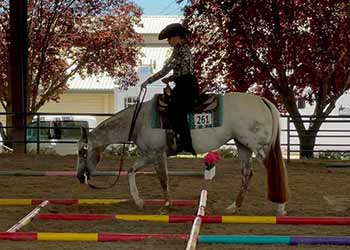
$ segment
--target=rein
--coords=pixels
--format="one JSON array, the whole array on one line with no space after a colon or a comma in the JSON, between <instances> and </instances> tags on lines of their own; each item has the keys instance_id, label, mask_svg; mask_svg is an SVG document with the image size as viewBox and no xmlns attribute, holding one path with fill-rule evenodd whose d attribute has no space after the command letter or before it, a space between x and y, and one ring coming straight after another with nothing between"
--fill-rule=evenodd
<instances>
[{"instance_id":1,"label":"rein","mask_svg":"<svg viewBox=\"0 0 350 250\"><path fill-rule=\"evenodd\" d=\"M88 179L86 173L85 176L85 182L90 188L95 189L107 189L112 187L116 185L120 178L121 173L123 168L125 153L127 143L128 144L132 144L131 140L135 127L137 119L147 92L147 88L141 88L141 89L137 98L137 101L135 105L135 109L133 115L129 131L127 142L123 142L122 150L119 167L118 174L114 182L111 184L107 186L103 187L99 187L92 184L88 182ZM142 98L141 96L142 93Z\"/></svg>"}]
</instances>

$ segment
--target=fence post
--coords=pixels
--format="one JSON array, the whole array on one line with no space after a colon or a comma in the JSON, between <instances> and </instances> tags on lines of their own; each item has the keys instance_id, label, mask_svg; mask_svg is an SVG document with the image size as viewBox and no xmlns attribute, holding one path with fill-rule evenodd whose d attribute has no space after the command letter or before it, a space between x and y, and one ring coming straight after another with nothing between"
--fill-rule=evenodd
<instances>
[{"instance_id":1,"label":"fence post","mask_svg":"<svg viewBox=\"0 0 350 250\"><path fill-rule=\"evenodd\" d=\"M37 113L36 132L37 130L36 143L36 153L39 154L40 154L40 115L41 114Z\"/></svg>"},{"instance_id":2,"label":"fence post","mask_svg":"<svg viewBox=\"0 0 350 250\"><path fill-rule=\"evenodd\" d=\"M287 162L290 162L290 116L288 116L287 119Z\"/></svg>"},{"instance_id":3,"label":"fence post","mask_svg":"<svg viewBox=\"0 0 350 250\"><path fill-rule=\"evenodd\" d=\"M24 115L24 151L26 155L28 153L27 146L28 146L27 143L28 145L27 138L27 129L28 131L27 121L28 115L27 108L25 108Z\"/></svg>"}]
</instances>

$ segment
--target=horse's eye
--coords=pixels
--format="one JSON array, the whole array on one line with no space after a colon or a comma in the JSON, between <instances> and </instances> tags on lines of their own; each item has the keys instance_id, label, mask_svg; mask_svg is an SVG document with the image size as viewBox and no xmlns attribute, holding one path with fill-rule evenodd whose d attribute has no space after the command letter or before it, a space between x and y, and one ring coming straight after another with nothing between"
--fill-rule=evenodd
<instances>
[{"instance_id":1,"label":"horse's eye","mask_svg":"<svg viewBox=\"0 0 350 250\"><path fill-rule=\"evenodd\" d=\"M88 145L86 143L83 147L84 150L88 150Z\"/></svg>"}]
</instances>

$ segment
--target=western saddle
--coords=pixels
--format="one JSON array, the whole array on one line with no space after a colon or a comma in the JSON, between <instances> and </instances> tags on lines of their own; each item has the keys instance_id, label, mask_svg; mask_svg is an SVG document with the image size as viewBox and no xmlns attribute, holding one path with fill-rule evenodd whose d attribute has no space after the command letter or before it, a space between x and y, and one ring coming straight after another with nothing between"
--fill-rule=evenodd
<instances>
[{"instance_id":1,"label":"western saddle","mask_svg":"<svg viewBox=\"0 0 350 250\"><path fill-rule=\"evenodd\" d=\"M218 95L214 94L206 94L207 88L204 88L199 94L194 107L193 108L193 113L200 113L213 110L214 109L218 106ZM168 107L170 103L171 99L171 89L168 85L166 88L164 88L163 94L158 95L156 103L157 101L156 107L157 111L164 115L164 113L167 113Z\"/></svg>"}]
</instances>

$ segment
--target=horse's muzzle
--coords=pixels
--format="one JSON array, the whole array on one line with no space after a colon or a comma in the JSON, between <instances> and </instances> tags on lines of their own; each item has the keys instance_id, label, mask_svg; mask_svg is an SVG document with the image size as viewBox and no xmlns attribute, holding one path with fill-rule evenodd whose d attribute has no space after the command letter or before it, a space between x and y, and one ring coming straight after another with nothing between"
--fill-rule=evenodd
<instances>
[{"instance_id":1,"label":"horse's muzzle","mask_svg":"<svg viewBox=\"0 0 350 250\"><path fill-rule=\"evenodd\" d=\"M84 174L79 174L78 172L77 177L79 181L79 182L83 184L85 182L85 178Z\"/></svg>"},{"instance_id":2,"label":"horse's muzzle","mask_svg":"<svg viewBox=\"0 0 350 250\"><path fill-rule=\"evenodd\" d=\"M90 179L90 174L88 170L86 169L83 171L81 171L77 173L77 177L80 183L82 184L86 183L86 180Z\"/></svg>"}]
</instances>

